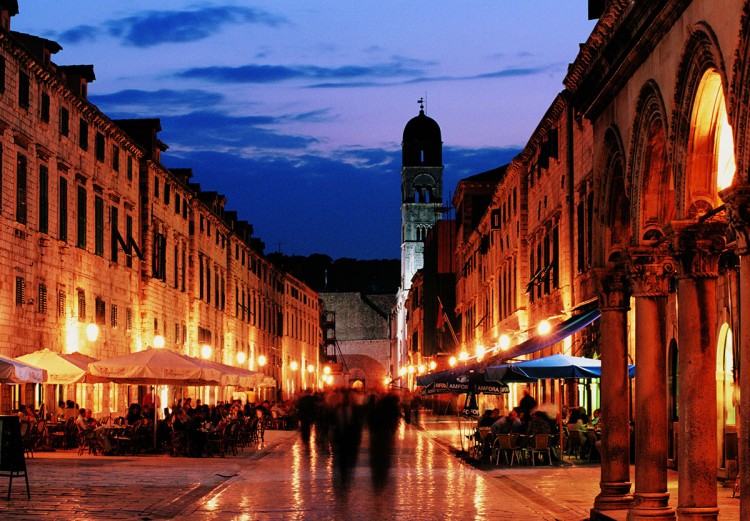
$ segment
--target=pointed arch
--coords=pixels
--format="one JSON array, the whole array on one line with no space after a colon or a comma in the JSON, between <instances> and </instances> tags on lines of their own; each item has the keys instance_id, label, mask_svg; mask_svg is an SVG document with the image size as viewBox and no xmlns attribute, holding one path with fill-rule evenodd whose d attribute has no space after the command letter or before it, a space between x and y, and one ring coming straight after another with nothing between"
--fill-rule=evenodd
<instances>
[{"instance_id":1,"label":"pointed arch","mask_svg":"<svg viewBox=\"0 0 750 521\"><path fill-rule=\"evenodd\" d=\"M750 165L750 91L747 87L750 83L750 1L746 1L742 14L738 48L736 48L730 96L728 107L730 120L733 124L735 131L737 173L745 178L738 180L744 184L750 182L747 172Z\"/></svg>"},{"instance_id":2,"label":"pointed arch","mask_svg":"<svg viewBox=\"0 0 750 521\"><path fill-rule=\"evenodd\" d=\"M624 252L630 244L631 239L630 220L630 187L625 178L626 166L625 156L620 132L614 125L605 131L602 150L598 171L599 186L595 193L599 193L599 213L597 221L602 227L599 233L594 235L602 242L597 245L603 265L609 265L618 264L623 260Z\"/></svg>"},{"instance_id":3,"label":"pointed arch","mask_svg":"<svg viewBox=\"0 0 750 521\"><path fill-rule=\"evenodd\" d=\"M628 177L631 181L632 191L632 207L633 211L632 226L634 242L657 239L662 235L661 228L675 218L675 205L674 182L667 156L667 133L669 126L664 102L658 84L652 79L644 84L637 102L631 144Z\"/></svg>"},{"instance_id":4,"label":"pointed arch","mask_svg":"<svg viewBox=\"0 0 750 521\"><path fill-rule=\"evenodd\" d=\"M694 27L684 49L678 70L674 101L672 140L670 144L670 161L673 166L675 184L676 218L681 219L693 218L719 205L717 179L719 163L726 161L726 154L722 157L723 146L731 134L731 127L728 122L725 99L727 82L724 62L716 36L709 26L701 23ZM733 149L730 160L734 161Z\"/></svg>"}]
</instances>

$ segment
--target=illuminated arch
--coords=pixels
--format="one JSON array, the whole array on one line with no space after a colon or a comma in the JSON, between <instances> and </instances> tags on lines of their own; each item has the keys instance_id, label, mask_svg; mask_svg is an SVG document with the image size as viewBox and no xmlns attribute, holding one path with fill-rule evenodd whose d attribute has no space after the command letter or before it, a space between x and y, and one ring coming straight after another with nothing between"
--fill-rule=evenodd
<instances>
[{"instance_id":1,"label":"illuminated arch","mask_svg":"<svg viewBox=\"0 0 750 521\"><path fill-rule=\"evenodd\" d=\"M633 211L632 228L636 242L657 239L662 235L661 228L675 218L675 206L674 183L667 155L667 134L668 124L664 103L657 84L653 81L648 81L643 87L636 106L636 117L633 127L629 173L628 177L632 179L633 201Z\"/></svg>"},{"instance_id":2,"label":"illuminated arch","mask_svg":"<svg viewBox=\"0 0 750 521\"><path fill-rule=\"evenodd\" d=\"M701 215L720 205L718 191L731 183L735 170L732 130L728 118L725 94L726 78L724 64L717 40L711 29L701 24L693 32L686 46L679 68L675 96L673 153L672 154L675 179L677 219L690 219Z\"/></svg>"}]
</instances>

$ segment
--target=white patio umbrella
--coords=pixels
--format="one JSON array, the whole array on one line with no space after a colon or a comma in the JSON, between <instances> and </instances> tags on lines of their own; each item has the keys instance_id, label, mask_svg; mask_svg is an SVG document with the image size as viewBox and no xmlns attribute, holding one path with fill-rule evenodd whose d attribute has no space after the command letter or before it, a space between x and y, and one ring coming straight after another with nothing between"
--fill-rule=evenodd
<instances>
[{"instance_id":1,"label":"white patio umbrella","mask_svg":"<svg viewBox=\"0 0 750 521\"><path fill-rule=\"evenodd\" d=\"M25 355L15 358L20 361L46 370L47 375L43 383L59 385L66 385L80 383L84 382L91 383L101 382L106 380L93 377L87 373L88 364L98 361L94 358L77 352L68 354L57 353L47 348Z\"/></svg>"},{"instance_id":2,"label":"white patio umbrella","mask_svg":"<svg viewBox=\"0 0 750 521\"><path fill-rule=\"evenodd\" d=\"M157 349L151 348L142 351L130 353L92 363L88 367L89 373L97 377L101 377L115 383L149 385L215 385L220 383L221 375L218 370L196 363L196 360L167 349ZM154 446L156 446L156 433L157 407L154 407Z\"/></svg>"},{"instance_id":3,"label":"white patio umbrella","mask_svg":"<svg viewBox=\"0 0 750 521\"><path fill-rule=\"evenodd\" d=\"M220 385L250 387L254 387L257 381L258 372L218 362L190 357L197 363L205 367L217 370L221 375Z\"/></svg>"},{"instance_id":4,"label":"white patio umbrella","mask_svg":"<svg viewBox=\"0 0 750 521\"><path fill-rule=\"evenodd\" d=\"M46 375L44 369L35 366L18 360L0 355L0 383L7 383L11 384L24 383L42 383Z\"/></svg>"}]
</instances>

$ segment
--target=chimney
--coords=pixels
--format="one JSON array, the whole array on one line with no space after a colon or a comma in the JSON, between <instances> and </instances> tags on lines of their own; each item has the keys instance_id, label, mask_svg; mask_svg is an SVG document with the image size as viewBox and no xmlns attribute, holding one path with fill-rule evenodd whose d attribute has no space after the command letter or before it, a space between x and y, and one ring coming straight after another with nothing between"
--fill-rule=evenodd
<instances>
[{"instance_id":1,"label":"chimney","mask_svg":"<svg viewBox=\"0 0 750 521\"><path fill-rule=\"evenodd\" d=\"M0 25L4 31L10 31L11 25L11 17L17 15L19 11L18 8L18 4L17 0L0 0Z\"/></svg>"}]
</instances>

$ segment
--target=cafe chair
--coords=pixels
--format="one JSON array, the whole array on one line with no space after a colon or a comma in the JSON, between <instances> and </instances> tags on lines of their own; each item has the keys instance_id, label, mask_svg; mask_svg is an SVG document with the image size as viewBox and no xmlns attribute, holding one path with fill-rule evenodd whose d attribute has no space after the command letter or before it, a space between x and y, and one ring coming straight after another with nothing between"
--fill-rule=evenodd
<instances>
[{"instance_id":1,"label":"cafe chair","mask_svg":"<svg viewBox=\"0 0 750 521\"><path fill-rule=\"evenodd\" d=\"M546 453L548 464L552 466L551 453L549 445L550 434L536 434L531 437L529 447L532 463L535 467L537 455L541 458Z\"/></svg>"}]
</instances>

